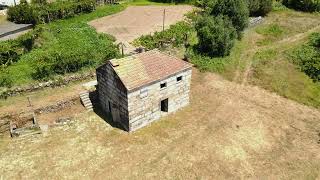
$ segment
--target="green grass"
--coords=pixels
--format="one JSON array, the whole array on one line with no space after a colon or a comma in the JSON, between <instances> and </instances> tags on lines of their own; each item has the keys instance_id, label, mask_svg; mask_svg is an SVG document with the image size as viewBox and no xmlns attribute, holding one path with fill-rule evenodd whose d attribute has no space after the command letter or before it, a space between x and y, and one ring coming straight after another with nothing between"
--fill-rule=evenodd
<instances>
[{"instance_id":1,"label":"green grass","mask_svg":"<svg viewBox=\"0 0 320 180\"><path fill-rule=\"evenodd\" d=\"M300 71L298 66L292 63L291 59L288 59L287 51L288 52L303 44L307 43L309 34L320 25L320 14L315 14L303 13L285 9L274 11L267 16L262 24L252 28L247 29L242 39L236 43L231 52L230 56L222 58L200 58L192 59L192 61L200 70L219 73L228 80L243 83L259 86L270 91L275 92L282 96L296 101L303 104L320 108L320 84L313 81L304 73Z\"/></svg>"},{"instance_id":2,"label":"green grass","mask_svg":"<svg viewBox=\"0 0 320 180\"><path fill-rule=\"evenodd\" d=\"M277 24L272 24L265 26L261 26L256 29L256 32L263 35L268 36L278 37L284 34L285 32L285 30Z\"/></svg>"},{"instance_id":3,"label":"green grass","mask_svg":"<svg viewBox=\"0 0 320 180\"><path fill-rule=\"evenodd\" d=\"M72 54L76 55L80 59L79 55L91 54L90 57L97 63L104 60L104 56L108 54L108 52L103 52L111 45L105 44L109 42L106 38L102 37L91 27L86 23L91 20L116 13L124 10L126 6L122 5L107 5L98 7L94 12L87 14L83 14L70 19L60 20L44 25L39 25L43 30L36 42L36 48L25 54L20 57L20 61L6 68L1 70L0 75L9 77L13 81L13 85L20 85L30 83L36 81L32 78L32 74L36 71L34 67L44 59L54 55L57 56L57 52Z\"/></svg>"},{"instance_id":4,"label":"green grass","mask_svg":"<svg viewBox=\"0 0 320 180\"><path fill-rule=\"evenodd\" d=\"M256 30L257 33L264 36L265 37L257 42L259 46L263 46L271 44L275 41L277 41L281 39L286 33L287 32L285 28L280 26L280 25L272 23L272 24L267 25L259 26Z\"/></svg>"},{"instance_id":5,"label":"green grass","mask_svg":"<svg viewBox=\"0 0 320 180\"><path fill-rule=\"evenodd\" d=\"M110 5L100 6L93 12L88 14L84 14L71 18L62 20L58 20L48 24L43 25L39 25L36 27L42 27L43 31L36 41L36 48L21 56L18 62L4 69L0 70L0 77L5 76L10 78L14 86L30 83L36 81L31 77L35 72L35 66L40 63L41 59L55 55L57 51L59 52L65 53L69 51L69 54L92 54L91 56L95 62L93 68L101 61L106 59L102 56L109 53L105 52L101 54L101 52L107 51L109 45L104 43L103 41L108 41L104 38L101 38L95 30L87 24L90 21L102 17L117 13L125 9L126 7L134 5L169 5L166 3L158 3L145 0L134 0L125 2L119 5Z\"/></svg>"},{"instance_id":6,"label":"green grass","mask_svg":"<svg viewBox=\"0 0 320 180\"><path fill-rule=\"evenodd\" d=\"M245 43L240 41L236 41L235 46L233 47L230 55L226 57L220 57L215 58L203 57L198 56L192 57L191 61L196 67L202 71L217 72L225 75L228 76L229 71L234 71L232 70L231 70L237 61L239 57L244 50L245 46Z\"/></svg>"},{"instance_id":7,"label":"green grass","mask_svg":"<svg viewBox=\"0 0 320 180\"><path fill-rule=\"evenodd\" d=\"M266 50L257 52L254 59L253 67L253 74L251 79L251 83L262 87L271 91L277 92L279 94L290 99L297 101L304 104L316 107L320 107L320 84L314 82L306 75L298 70L297 66L293 65L290 61L283 56L283 54L277 54L277 50Z\"/></svg>"}]
</instances>

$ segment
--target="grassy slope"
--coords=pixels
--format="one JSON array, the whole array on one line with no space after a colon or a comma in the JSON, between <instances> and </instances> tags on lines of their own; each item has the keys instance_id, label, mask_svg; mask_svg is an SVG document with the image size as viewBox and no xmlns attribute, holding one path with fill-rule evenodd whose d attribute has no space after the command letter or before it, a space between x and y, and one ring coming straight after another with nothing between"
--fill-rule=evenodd
<instances>
[{"instance_id":1,"label":"grassy slope","mask_svg":"<svg viewBox=\"0 0 320 180\"><path fill-rule=\"evenodd\" d=\"M320 107L320 87L319 83L315 83L307 76L302 72L300 72L296 66L291 63L287 53L294 48L308 41L308 35L316 31L320 31L320 16L317 14L302 13L288 10L282 10L270 13L265 19L264 22L256 27L250 28L246 31L242 40L237 42L230 56L225 58L218 58L213 61L223 62L222 69L220 64L215 62L205 63L196 62L202 69L214 72L218 72L228 79L243 84L249 84L256 85L277 93L283 96L314 107Z\"/></svg>"},{"instance_id":2,"label":"grassy slope","mask_svg":"<svg viewBox=\"0 0 320 180\"><path fill-rule=\"evenodd\" d=\"M42 26L46 29L50 29L41 34L42 36L38 43L42 45L45 52L48 48L44 46L59 46L62 42L71 43L73 42L74 45L81 45L76 41L81 41L86 42L95 41L98 33L92 32L93 30L87 23L91 20L117 13L123 10L128 6L135 5L164 5L164 3L160 3L152 2L145 0L136 0L132 1L128 1L122 4L118 5L109 5L97 7L96 11L88 14L84 14L73 18L62 20L56 21ZM36 51L31 51L31 52L21 57L21 61L9 67L1 73L4 73L12 78L14 82L14 85L20 85L29 83L34 81L31 75L34 70L30 61L28 57L32 54L33 57L38 55ZM74 46L70 44L70 48L76 50L82 50L81 47ZM77 29L89 29L81 33L77 32ZM51 32L59 30L61 32L58 37L55 32ZM69 40L63 39L64 38L69 38ZM86 71L86 69L83 70Z\"/></svg>"},{"instance_id":3,"label":"grassy slope","mask_svg":"<svg viewBox=\"0 0 320 180\"><path fill-rule=\"evenodd\" d=\"M81 45L81 43L77 43L77 41L81 40L88 43L82 45L87 45L90 41L94 41L97 37L97 33L86 23L89 21L101 17L109 15L116 13L125 9L125 5L116 5L112 6L104 6L98 7L96 11L88 14L84 14L70 19L56 21L45 25L40 25L46 30L41 34L41 38L37 40L37 43L42 44L42 49L47 50L46 46L50 46L57 45L62 42L65 43L74 43L74 45ZM21 61L13 65L8 67L6 71L7 75L14 79L14 84L16 85L28 83L33 81L31 75L33 71L34 71L30 62L28 56L37 56L36 50L32 50L31 52L26 54L21 57ZM74 48L74 51L81 50L81 47L70 45L70 49ZM61 31L58 36L56 33L57 30Z\"/></svg>"}]
</instances>

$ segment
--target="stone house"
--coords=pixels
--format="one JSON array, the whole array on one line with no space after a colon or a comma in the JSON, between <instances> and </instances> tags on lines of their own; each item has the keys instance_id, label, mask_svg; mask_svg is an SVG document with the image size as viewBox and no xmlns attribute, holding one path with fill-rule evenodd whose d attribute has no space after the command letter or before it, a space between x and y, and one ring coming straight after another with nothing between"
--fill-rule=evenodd
<instances>
[{"instance_id":1,"label":"stone house","mask_svg":"<svg viewBox=\"0 0 320 180\"><path fill-rule=\"evenodd\" d=\"M189 98L192 70L192 65L175 57L168 55L157 50L153 50L120 59L114 59L107 62L107 63L96 69L98 85L97 88L100 104L103 110L107 113L111 114L113 121L120 123L128 132L133 131L147 125L156 120L189 104Z\"/></svg>"}]
</instances>

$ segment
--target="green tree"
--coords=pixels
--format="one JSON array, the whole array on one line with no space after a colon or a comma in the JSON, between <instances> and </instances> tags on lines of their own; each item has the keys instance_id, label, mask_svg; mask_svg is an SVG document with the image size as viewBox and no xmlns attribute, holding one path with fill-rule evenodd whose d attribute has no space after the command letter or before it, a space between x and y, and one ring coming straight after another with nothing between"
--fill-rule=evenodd
<instances>
[{"instance_id":1,"label":"green tree","mask_svg":"<svg viewBox=\"0 0 320 180\"><path fill-rule=\"evenodd\" d=\"M198 50L200 52L211 57L224 56L229 55L232 48L237 37L236 29L232 25L232 23L227 16L220 15L216 17L205 15L197 20L196 24L197 34L199 39Z\"/></svg>"},{"instance_id":2,"label":"green tree","mask_svg":"<svg viewBox=\"0 0 320 180\"><path fill-rule=\"evenodd\" d=\"M8 20L17 23L21 23L30 24L28 23L35 24L36 22L33 7L28 4L26 0L21 0L20 4L15 6L9 7L7 14L8 18Z\"/></svg>"},{"instance_id":3,"label":"green tree","mask_svg":"<svg viewBox=\"0 0 320 180\"><path fill-rule=\"evenodd\" d=\"M250 16L264 16L272 10L272 0L248 0L248 4L250 13Z\"/></svg>"},{"instance_id":4,"label":"green tree","mask_svg":"<svg viewBox=\"0 0 320 180\"><path fill-rule=\"evenodd\" d=\"M296 10L309 12L320 11L320 1L318 0L283 0L283 4L288 7Z\"/></svg>"},{"instance_id":5,"label":"green tree","mask_svg":"<svg viewBox=\"0 0 320 180\"><path fill-rule=\"evenodd\" d=\"M214 16L220 16L218 15L228 16L236 30L237 30L238 36L240 39L242 31L246 28L248 24L249 12L248 6L246 0L216 0L216 3L213 3L211 8L208 8L209 13Z\"/></svg>"},{"instance_id":6,"label":"green tree","mask_svg":"<svg viewBox=\"0 0 320 180\"><path fill-rule=\"evenodd\" d=\"M301 71L305 72L309 77L316 81L320 81L320 33L313 33L310 37L309 43L298 48L291 54L293 61L296 64L300 67Z\"/></svg>"}]
</instances>

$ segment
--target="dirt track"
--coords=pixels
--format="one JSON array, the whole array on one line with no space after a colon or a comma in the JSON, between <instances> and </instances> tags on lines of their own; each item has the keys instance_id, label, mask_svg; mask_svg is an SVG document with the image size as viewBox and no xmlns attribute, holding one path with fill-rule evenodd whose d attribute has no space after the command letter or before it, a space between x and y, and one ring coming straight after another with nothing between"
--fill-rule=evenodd
<instances>
[{"instance_id":1,"label":"dirt track","mask_svg":"<svg viewBox=\"0 0 320 180\"><path fill-rule=\"evenodd\" d=\"M120 130L114 129L94 114L80 114L77 122L72 125L53 129L49 132L49 136L4 141L0 142L0 173L5 179L18 178L59 178L80 179L84 178L107 179L215 179L237 178L296 179L319 179L320 165L320 136L320 112L316 109L305 106L260 89L256 87L242 85L227 81L217 75L208 73L199 73L195 69L193 79L191 105L181 111L132 134L128 134Z\"/></svg>"},{"instance_id":2,"label":"dirt track","mask_svg":"<svg viewBox=\"0 0 320 180\"><path fill-rule=\"evenodd\" d=\"M135 6L129 7L125 10L121 12L114 15L108 16L91 21L89 24L97 29L98 32L102 32L110 34L116 37L118 42L131 42L142 35L146 35L152 33L156 31L161 31L163 27L163 13L164 9L166 10L165 23L165 28L166 28L175 23L184 19L184 14L192 10L192 6L182 5L176 6Z\"/></svg>"}]
</instances>

